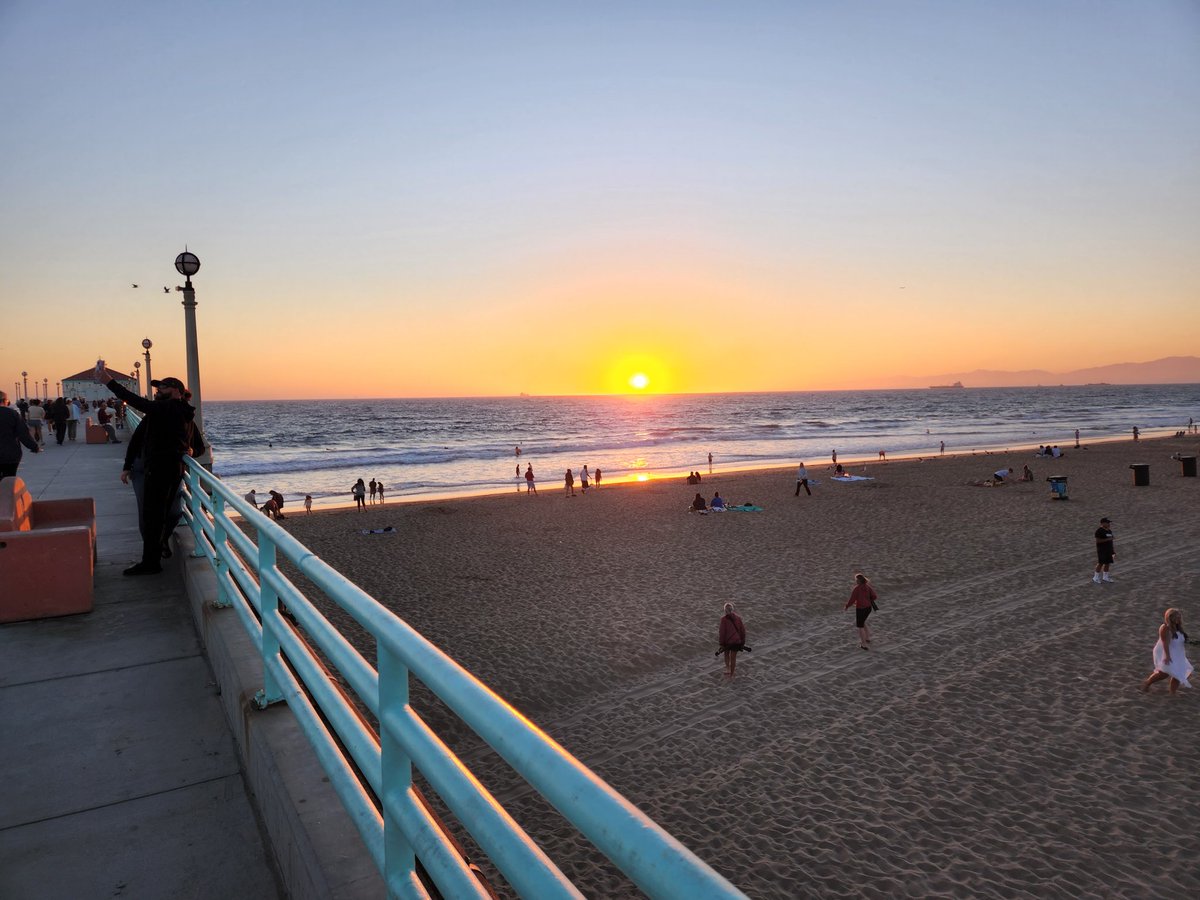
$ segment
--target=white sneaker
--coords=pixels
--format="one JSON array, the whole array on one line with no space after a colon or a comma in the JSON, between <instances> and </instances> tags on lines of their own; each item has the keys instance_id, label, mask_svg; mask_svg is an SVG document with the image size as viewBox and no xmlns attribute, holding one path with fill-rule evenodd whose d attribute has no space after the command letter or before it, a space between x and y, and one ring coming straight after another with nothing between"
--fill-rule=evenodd
<instances>
[{"instance_id":1,"label":"white sneaker","mask_svg":"<svg viewBox=\"0 0 1200 900\"><path fill-rule=\"evenodd\" d=\"M1099 573L1093 575L1092 581L1097 584L1100 584L1102 579Z\"/></svg>"},{"instance_id":2,"label":"white sneaker","mask_svg":"<svg viewBox=\"0 0 1200 900\"><path fill-rule=\"evenodd\" d=\"M1114 583L1114 579L1108 576L1108 574L1104 574L1101 579L1103 582Z\"/></svg>"}]
</instances>

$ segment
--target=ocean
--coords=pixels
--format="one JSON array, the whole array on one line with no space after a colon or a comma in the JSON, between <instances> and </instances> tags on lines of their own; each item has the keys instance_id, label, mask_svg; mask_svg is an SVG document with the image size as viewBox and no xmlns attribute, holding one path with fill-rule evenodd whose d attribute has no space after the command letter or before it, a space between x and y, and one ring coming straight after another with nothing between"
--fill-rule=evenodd
<instances>
[{"instance_id":1,"label":"ocean","mask_svg":"<svg viewBox=\"0 0 1200 900\"><path fill-rule=\"evenodd\" d=\"M1071 448L1077 427L1083 441L1129 435L1136 424L1145 436L1175 432L1200 415L1200 385L1083 386L624 396L284 401L207 401L204 406L205 428L214 453L214 469L236 492L277 490L293 501L311 493L317 506L349 504L351 486L358 477L386 484L388 500L458 496L514 490L525 483L515 472L532 463L539 485L560 486L566 469L602 470L604 482L709 471L707 454L712 453L714 471L828 462L835 448L840 462L876 458L881 448L891 457L933 455L944 440L947 453L1056 444Z\"/></svg>"}]
</instances>

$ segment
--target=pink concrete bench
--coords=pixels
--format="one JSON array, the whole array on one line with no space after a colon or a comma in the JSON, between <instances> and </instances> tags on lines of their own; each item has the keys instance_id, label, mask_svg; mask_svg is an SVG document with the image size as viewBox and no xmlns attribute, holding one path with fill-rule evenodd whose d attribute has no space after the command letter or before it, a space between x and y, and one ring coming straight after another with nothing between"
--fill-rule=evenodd
<instances>
[{"instance_id":1,"label":"pink concrete bench","mask_svg":"<svg viewBox=\"0 0 1200 900\"><path fill-rule=\"evenodd\" d=\"M96 555L96 520L94 499L34 500L20 477L0 478L0 585L0 623L90 612L93 607L93 580Z\"/></svg>"}]
</instances>

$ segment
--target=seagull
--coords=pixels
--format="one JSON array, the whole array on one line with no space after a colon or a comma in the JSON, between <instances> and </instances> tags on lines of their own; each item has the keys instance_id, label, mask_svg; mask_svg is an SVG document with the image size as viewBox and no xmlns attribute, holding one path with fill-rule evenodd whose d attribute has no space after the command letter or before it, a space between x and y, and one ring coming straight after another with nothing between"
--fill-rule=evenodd
<instances>
[{"instance_id":1,"label":"seagull","mask_svg":"<svg viewBox=\"0 0 1200 900\"><path fill-rule=\"evenodd\" d=\"M132 284L132 288L136 288L135 289L139 287L139 285L135 283L136 284Z\"/></svg>"},{"instance_id":2,"label":"seagull","mask_svg":"<svg viewBox=\"0 0 1200 900\"><path fill-rule=\"evenodd\" d=\"M164 293L169 294L170 292L170 288L166 286L163 286L163 289Z\"/></svg>"}]
</instances>

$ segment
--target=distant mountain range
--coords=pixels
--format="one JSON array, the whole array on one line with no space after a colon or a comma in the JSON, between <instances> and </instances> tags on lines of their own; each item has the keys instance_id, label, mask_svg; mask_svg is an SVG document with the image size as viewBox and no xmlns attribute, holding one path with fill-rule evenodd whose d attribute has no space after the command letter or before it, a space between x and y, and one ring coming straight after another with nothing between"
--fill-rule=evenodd
<instances>
[{"instance_id":1,"label":"distant mountain range","mask_svg":"<svg viewBox=\"0 0 1200 900\"><path fill-rule=\"evenodd\" d=\"M1200 383L1200 356L1176 356L1142 363L1121 363L1057 373L1045 370L1002 371L981 369L967 372L947 373L917 377L904 376L894 380L894 387L928 387L934 385L949 385L960 381L964 387L999 387L1045 385L1076 385L1101 383L1120 384L1155 384Z\"/></svg>"}]
</instances>

